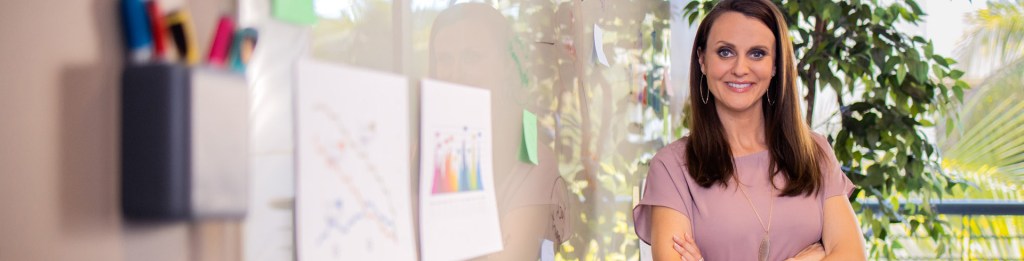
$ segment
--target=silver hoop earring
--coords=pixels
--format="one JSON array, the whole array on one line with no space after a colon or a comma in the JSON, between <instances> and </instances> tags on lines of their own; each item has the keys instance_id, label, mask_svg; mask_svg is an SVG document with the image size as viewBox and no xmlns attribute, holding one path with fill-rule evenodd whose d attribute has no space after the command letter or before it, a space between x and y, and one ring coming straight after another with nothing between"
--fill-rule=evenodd
<instances>
[{"instance_id":1,"label":"silver hoop earring","mask_svg":"<svg viewBox=\"0 0 1024 261\"><path fill-rule=\"evenodd\" d=\"M709 98L704 95L704 91L703 91L705 88L703 84L704 78L705 78L703 74L701 76L700 82L698 87L703 104L707 104L708 99ZM710 96L710 92L708 89L708 96Z\"/></svg>"},{"instance_id":2,"label":"silver hoop earring","mask_svg":"<svg viewBox=\"0 0 1024 261\"><path fill-rule=\"evenodd\" d=\"M770 90L770 86L769 88L765 95L770 105L774 105L774 102L769 98L771 97Z\"/></svg>"}]
</instances>

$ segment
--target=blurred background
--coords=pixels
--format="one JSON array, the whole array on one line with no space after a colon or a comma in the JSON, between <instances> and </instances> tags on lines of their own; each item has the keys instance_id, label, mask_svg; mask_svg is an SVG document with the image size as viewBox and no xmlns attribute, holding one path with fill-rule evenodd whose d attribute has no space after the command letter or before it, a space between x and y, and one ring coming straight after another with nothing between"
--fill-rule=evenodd
<instances>
[{"instance_id":1,"label":"blurred background","mask_svg":"<svg viewBox=\"0 0 1024 261\"><path fill-rule=\"evenodd\" d=\"M297 23L274 14L281 0L159 0L164 10L191 10L200 51L208 49L218 16L230 14L239 26L256 28L260 35L253 59L245 71L250 97L249 207L245 219L162 223L127 222L122 216L120 202L120 79L125 57L118 0L12 1L0 3L0 216L0 260L294 260L294 222L295 170L293 132L293 65L306 58L403 75L410 79L410 115L418 115L418 80L428 78L485 88L504 101L493 106L496 179L505 250L478 259L511 260L635 260L649 258L633 230L632 208L642 194L647 161L663 146L685 135L690 51L697 21L715 1L661 0L507 0L485 1L429 0L309 0L314 19ZM813 130L828 136L848 176L859 186L852 198L873 260L1024 260L1024 127L1024 0L776 1L788 19L796 48L807 120ZM524 108L537 115L542 169L519 180L515 150L521 134L515 124ZM518 208L517 199L541 191L550 195L534 208ZM418 140L418 116L409 118L412 143ZM410 148L408 158L416 171L418 150ZM548 254L538 242L546 239L556 243Z\"/></svg>"}]
</instances>

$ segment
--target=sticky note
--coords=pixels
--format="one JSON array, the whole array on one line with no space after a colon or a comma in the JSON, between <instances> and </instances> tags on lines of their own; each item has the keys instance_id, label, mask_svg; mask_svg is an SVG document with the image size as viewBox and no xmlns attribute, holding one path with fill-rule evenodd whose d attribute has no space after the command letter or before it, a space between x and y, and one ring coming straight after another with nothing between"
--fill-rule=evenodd
<instances>
[{"instance_id":1,"label":"sticky note","mask_svg":"<svg viewBox=\"0 0 1024 261\"><path fill-rule=\"evenodd\" d=\"M554 242L550 240L546 239L542 241L541 246L541 254L540 261L554 261L555 259Z\"/></svg>"},{"instance_id":2,"label":"sticky note","mask_svg":"<svg viewBox=\"0 0 1024 261\"><path fill-rule=\"evenodd\" d=\"M595 23L593 27L594 33L594 51L596 55L598 62L602 64L607 67L609 64L603 49L603 30Z\"/></svg>"},{"instance_id":3,"label":"sticky note","mask_svg":"<svg viewBox=\"0 0 1024 261\"><path fill-rule=\"evenodd\" d=\"M521 161L534 164L539 164L539 160L537 154L537 120L535 115L527 110L523 110L523 131L519 153L519 157Z\"/></svg>"},{"instance_id":4,"label":"sticky note","mask_svg":"<svg viewBox=\"0 0 1024 261\"><path fill-rule=\"evenodd\" d=\"M272 5L272 15L279 20L291 23L303 25L310 25L315 23L317 19L314 8L313 0L273 0Z\"/></svg>"}]
</instances>

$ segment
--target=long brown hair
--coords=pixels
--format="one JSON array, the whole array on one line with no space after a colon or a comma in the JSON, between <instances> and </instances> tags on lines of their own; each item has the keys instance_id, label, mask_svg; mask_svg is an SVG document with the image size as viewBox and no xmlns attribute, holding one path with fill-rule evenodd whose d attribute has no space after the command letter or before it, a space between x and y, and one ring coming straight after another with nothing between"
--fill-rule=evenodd
<instances>
[{"instance_id":1,"label":"long brown hair","mask_svg":"<svg viewBox=\"0 0 1024 261\"><path fill-rule=\"evenodd\" d=\"M816 145L809 128L802 120L796 82L797 77L793 47L788 33L787 24L778 8L767 0L725 0L718 3L699 25L694 43L690 67L690 85L691 129L685 155L689 173L700 186L707 188L717 183L725 187L736 171L729 143L724 134L724 128L716 110L715 102L704 104L701 98L702 88L708 88L700 69L699 54L706 49L709 32L715 20L724 13L737 12L760 21L770 28L775 37L776 55L773 63L779 72L771 81L767 92L761 102L765 121L765 135L771 158L769 173L770 181L781 173L787 179L786 186L780 190L783 196L812 195L822 187L822 178L819 160L824 157L822 149ZM708 90L708 99L715 100ZM769 95L774 104L768 102Z\"/></svg>"}]
</instances>

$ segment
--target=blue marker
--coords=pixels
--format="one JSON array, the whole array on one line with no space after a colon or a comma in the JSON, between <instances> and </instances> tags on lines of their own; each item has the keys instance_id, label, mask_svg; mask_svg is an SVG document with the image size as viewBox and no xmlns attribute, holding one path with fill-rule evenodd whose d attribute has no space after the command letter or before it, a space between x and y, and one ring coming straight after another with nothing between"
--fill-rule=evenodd
<instances>
[{"instance_id":1,"label":"blue marker","mask_svg":"<svg viewBox=\"0 0 1024 261\"><path fill-rule=\"evenodd\" d=\"M121 8L122 20L128 54L132 62L141 63L151 61L153 54L153 41L149 26L149 19L145 8L141 0L121 0Z\"/></svg>"}]
</instances>

